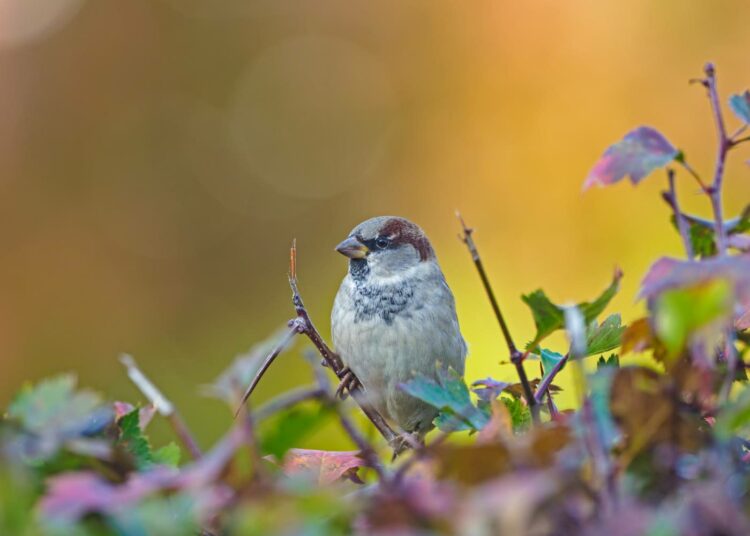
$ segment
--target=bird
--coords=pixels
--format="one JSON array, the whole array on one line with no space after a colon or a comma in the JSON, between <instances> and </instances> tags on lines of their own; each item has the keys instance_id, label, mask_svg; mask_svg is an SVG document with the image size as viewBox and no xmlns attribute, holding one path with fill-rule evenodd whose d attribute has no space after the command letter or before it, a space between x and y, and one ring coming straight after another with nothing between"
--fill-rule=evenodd
<instances>
[{"instance_id":1,"label":"bird","mask_svg":"<svg viewBox=\"0 0 750 536\"><path fill-rule=\"evenodd\" d=\"M419 375L436 380L439 367L453 369L463 377L467 347L459 326L453 294L447 283L432 246L422 229L407 219L394 216L379 216L358 224L334 250L349 258L348 269L335 298L331 314L331 326L333 346L349 374L343 377L339 390L352 386L352 374L363 388L368 402L383 416L405 433L422 442L426 433L434 427L433 422L438 413L436 408L406 393L400 386Z\"/></svg>"}]
</instances>

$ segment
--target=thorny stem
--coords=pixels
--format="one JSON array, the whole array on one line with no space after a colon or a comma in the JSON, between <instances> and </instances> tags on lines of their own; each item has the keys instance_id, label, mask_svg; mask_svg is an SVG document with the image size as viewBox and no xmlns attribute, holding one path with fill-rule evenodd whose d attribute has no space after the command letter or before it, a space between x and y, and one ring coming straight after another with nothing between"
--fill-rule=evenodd
<instances>
[{"instance_id":1,"label":"thorny stem","mask_svg":"<svg viewBox=\"0 0 750 536\"><path fill-rule=\"evenodd\" d=\"M694 254L687 224L683 214L680 209L677 198L674 175L675 175L674 169L668 168L667 171L669 191L662 192L662 196L666 202L670 205L673 210L676 224L684 245L687 256L689 260L693 260Z\"/></svg>"},{"instance_id":2,"label":"thorny stem","mask_svg":"<svg viewBox=\"0 0 750 536\"><path fill-rule=\"evenodd\" d=\"M194 437L184 421L173 405L153 383L145 375L138 367L132 356L124 354L119 357L121 363L126 367L129 378L163 417L167 419L177 436L192 458L197 459L201 458L202 453Z\"/></svg>"},{"instance_id":3,"label":"thorny stem","mask_svg":"<svg viewBox=\"0 0 750 536\"><path fill-rule=\"evenodd\" d=\"M523 366L524 354L518 350L514 343L486 273L480 256L473 239L472 234L474 230L466 225L461 215L458 211L456 214L462 227L463 234L459 238L466 244L481 280L503 334L510 356L510 360L515 366L528 404L535 423L539 423L539 407Z\"/></svg>"},{"instance_id":4,"label":"thorny stem","mask_svg":"<svg viewBox=\"0 0 750 536\"><path fill-rule=\"evenodd\" d=\"M706 76L704 82L711 105L717 134L718 145L716 162L713 181L707 192L710 198L714 214L717 248L719 257L726 254L726 235L723 223L722 190L725 164L727 153L733 143L727 135L721 109L717 88L715 69L713 63L707 63L704 68Z\"/></svg>"}]
</instances>

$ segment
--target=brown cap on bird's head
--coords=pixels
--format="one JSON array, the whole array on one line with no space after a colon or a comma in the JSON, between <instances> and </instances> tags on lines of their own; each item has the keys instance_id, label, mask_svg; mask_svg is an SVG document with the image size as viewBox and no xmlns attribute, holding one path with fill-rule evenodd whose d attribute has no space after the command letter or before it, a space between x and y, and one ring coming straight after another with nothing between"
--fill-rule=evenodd
<instances>
[{"instance_id":1,"label":"brown cap on bird's head","mask_svg":"<svg viewBox=\"0 0 750 536\"><path fill-rule=\"evenodd\" d=\"M358 259L365 258L370 252L408 245L413 246L422 262L435 257L434 252L426 236L420 227L405 218L390 216L382 216L369 219L355 227L346 239L336 247L336 251L352 259Z\"/></svg>"}]
</instances>

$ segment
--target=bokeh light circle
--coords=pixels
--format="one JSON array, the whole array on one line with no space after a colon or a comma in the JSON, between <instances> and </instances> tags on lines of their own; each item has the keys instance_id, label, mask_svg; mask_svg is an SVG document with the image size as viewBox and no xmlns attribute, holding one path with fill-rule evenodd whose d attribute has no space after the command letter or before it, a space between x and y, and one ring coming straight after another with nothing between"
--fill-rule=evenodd
<instances>
[{"instance_id":1,"label":"bokeh light circle","mask_svg":"<svg viewBox=\"0 0 750 536\"><path fill-rule=\"evenodd\" d=\"M78 13L85 0L0 0L0 48L7 47L14 47L32 43L46 37L70 21Z\"/></svg>"}]
</instances>

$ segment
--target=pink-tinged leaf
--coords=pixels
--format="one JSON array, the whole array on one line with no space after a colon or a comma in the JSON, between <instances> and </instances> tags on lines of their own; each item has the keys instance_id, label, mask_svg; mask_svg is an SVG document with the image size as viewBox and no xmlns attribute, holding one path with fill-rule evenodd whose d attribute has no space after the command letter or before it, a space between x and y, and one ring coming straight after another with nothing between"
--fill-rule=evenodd
<instances>
[{"instance_id":1,"label":"pink-tinged leaf","mask_svg":"<svg viewBox=\"0 0 750 536\"><path fill-rule=\"evenodd\" d=\"M637 184L655 169L665 166L675 159L679 153L663 135L651 127L641 126L630 132L619 142L609 147L590 172L584 183L583 190L587 189L594 185L606 186L618 182L628 175L633 184Z\"/></svg>"},{"instance_id":2,"label":"pink-tinged leaf","mask_svg":"<svg viewBox=\"0 0 750 536\"><path fill-rule=\"evenodd\" d=\"M247 442L248 429L244 426L234 426L214 447L211 451L198 460L186 466L180 471L175 468L161 465L144 472L134 473L123 483L114 483L91 471L70 472L51 477L47 481L47 490L39 504L42 515L50 519L64 521L75 521L90 513L115 514L126 512L129 507L153 494L163 492L183 491L193 493L215 493L227 500L226 494L222 492L221 477L236 451ZM215 515L215 512L206 512L206 516Z\"/></svg>"},{"instance_id":3,"label":"pink-tinged leaf","mask_svg":"<svg viewBox=\"0 0 750 536\"><path fill-rule=\"evenodd\" d=\"M740 95L731 95L729 103L730 107L737 117L747 124L750 124L750 91L746 91Z\"/></svg>"},{"instance_id":4,"label":"pink-tinged leaf","mask_svg":"<svg viewBox=\"0 0 750 536\"><path fill-rule=\"evenodd\" d=\"M704 283L720 279L724 279L732 283L735 300L735 324L738 329L745 329L750 326L750 316L748 312L750 308L750 255L745 254L728 257L712 258L699 261L683 261L665 257L658 260L652 265L642 282L638 298L651 299L656 297L666 290L681 288L689 288Z\"/></svg>"},{"instance_id":5,"label":"pink-tinged leaf","mask_svg":"<svg viewBox=\"0 0 750 536\"><path fill-rule=\"evenodd\" d=\"M148 425L151 421L156 412L156 409L154 405L150 404L139 409L139 426L142 431L145 430ZM126 402L116 401L113 404L116 421L128 414L132 412L135 408L132 404Z\"/></svg>"},{"instance_id":6,"label":"pink-tinged leaf","mask_svg":"<svg viewBox=\"0 0 750 536\"><path fill-rule=\"evenodd\" d=\"M367 465L357 451L333 451L298 449L290 449L284 457L282 468L285 474L290 475L308 474L314 477L320 485L327 485L342 479L348 479L358 483L362 483L357 474L358 468Z\"/></svg>"},{"instance_id":7,"label":"pink-tinged leaf","mask_svg":"<svg viewBox=\"0 0 750 536\"><path fill-rule=\"evenodd\" d=\"M729 257L712 258L701 261L683 261L676 259L664 257L656 261L651 267L642 282L639 297L649 299L669 289L689 287L718 278L727 278L735 283L739 294L750 293L750 255L738 255Z\"/></svg>"},{"instance_id":8,"label":"pink-tinged leaf","mask_svg":"<svg viewBox=\"0 0 750 536\"><path fill-rule=\"evenodd\" d=\"M119 485L113 484L94 472L86 471L66 473L52 477L47 482L47 492L41 500L40 507L42 514L48 518L66 521L75 521L90 513L112 513L127 507L159 489L171 484L177 474L174 469L158 468L148 472L133 474L129 480Z\"/></svg>"}]
</instances>

